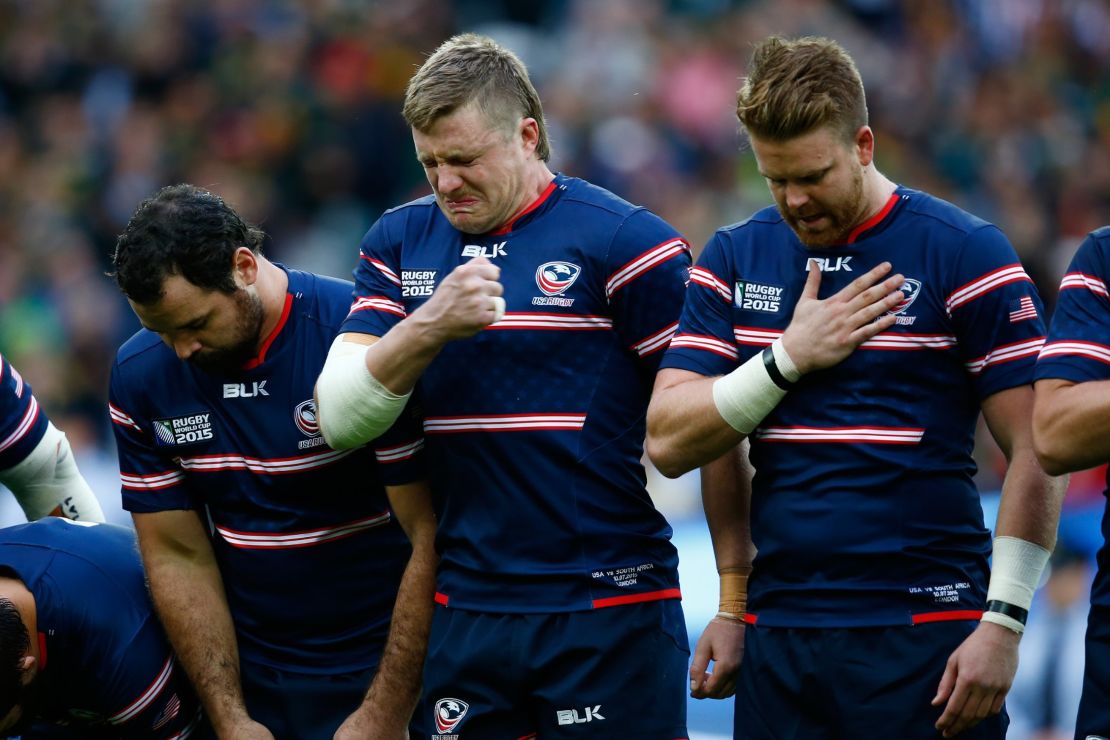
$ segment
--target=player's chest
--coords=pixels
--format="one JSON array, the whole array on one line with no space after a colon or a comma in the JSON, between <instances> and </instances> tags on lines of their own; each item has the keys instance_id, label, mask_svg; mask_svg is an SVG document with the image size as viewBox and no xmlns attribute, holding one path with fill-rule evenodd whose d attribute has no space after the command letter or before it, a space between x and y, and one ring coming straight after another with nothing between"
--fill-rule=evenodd
<instances>
[{"instance_id":1,"label":"player's chest","mask_svg":"<svg viewBox=\"0 0 1110 740\"><path fill-rule=\"evenodd\" d=\"M535 322L562 321L559 317L593 315L608 312L605 284L608 277L601 262L587 245L577 242L574 238L526 231L518 235L486 236L479 237L460 235L442 240L432 248L424 244L402 252L400 269L401 295L407 313L411 313L430 298L435 290L453 270L477 257L484 257L500 269L500 281L503 286L507 318L511 322L529 318Z\"/></svg>"}]
</instances>

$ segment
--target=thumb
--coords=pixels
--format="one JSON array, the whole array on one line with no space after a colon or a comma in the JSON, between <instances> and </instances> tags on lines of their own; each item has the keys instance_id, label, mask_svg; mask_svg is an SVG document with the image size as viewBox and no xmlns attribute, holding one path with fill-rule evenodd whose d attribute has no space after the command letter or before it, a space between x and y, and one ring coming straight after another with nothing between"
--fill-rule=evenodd
<instances>
[{"instance_id":1,"label":"thumb","mask_svg":"<svg viewBox=\"0 0 1110 740\"><path fill-rule=\"evenodd\" d=\"M811 258L807 263L807 267L808 273L806 282L802 292L802 298L817 300L821 278L821 270L819 264L816 260Z\"/></svg>"},{"instance_id":2,"label":"thumb","mask_svg":"<svg viewBox=\"0 0 1110 740\"><path fill-rule=\"evenodd\" d=\"M488 258L484 256L478 256L470 259L464 264L471 265L479 265L492 264Z\"/></svg>"}]
</instances>

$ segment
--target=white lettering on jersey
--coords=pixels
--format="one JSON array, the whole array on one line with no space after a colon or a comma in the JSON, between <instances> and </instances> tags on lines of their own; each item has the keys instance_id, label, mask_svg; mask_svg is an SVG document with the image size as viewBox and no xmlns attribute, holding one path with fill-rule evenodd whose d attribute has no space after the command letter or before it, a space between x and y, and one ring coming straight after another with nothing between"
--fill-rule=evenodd
<instances>
[{"instance_id":1,"label":"white lettering on jersey","mask_svg":"<svg viewBox=\"0 0 1110 740\"><path fill-rule=\"evenodd\" d=\"M487 247L480 245L465 245L462 250L461 256L466 257L480 257L495 258L499 256L507 256L506 246L508 241L494 244Z\"/></svg>"},{"instance_id":2,"label":"white lettering on jersey","mask_svg":"<svg viewBox=\"0 0 1110 740\"><path fill-rule=\"evenodd\" d=\"M584 708L582 716L579 716L577 709L565 710L557 710L557 721L559 725L565 725L586 723L596 720L601 721L605 719L601 712L601 705L597 705L592 708L588 706Z\"/></svg>"},{"instance_id":3,"label":"white lettering on jersey","mask_svg":"<svg viewBox=\"0 0 1110 740\"><path fill-rule=\"evenodd\" d=\"M266 381L254 381L249 391L246 383L232 384L223 384L223 398L246 398L271 395L265 389Z\"/></svg>"},{"instance_id":4,"label":"white lettering on jersey","mask_svg":"<svg viewBox=\"0 0 1110 740\"><path fill-rule=\"evenodd\" d=\"M785 288L778 286L747 281L737 281L735 285L734 298L736 306L742 310L746 310L775 313L779 311L781 306L781 298Z\"/></svg>"},{"instance_id":5,"label":"white lettering on jersey","mask_svg":"<svg viewBox=\"0 0 1110 740\"><path fill-rule=\"evenodd\" d=\"M853 272L852 268L848 264L852 258L851 256L840 256L836 257L812 257L807 260L806 269L807 273L811 268L811 264L816 263L821 272L835 272L840 271Z\"/></svg>"},{"instance_id":6,"label":"white lettering on jersey","mask_svg":"<svg viewBox=\"0 0 1110 740\"><path fill-rule=\"evenodd\" d=\"M402 297L429 297L434 293L436 270L402 270Z\"/></svg>"}]
</instances>

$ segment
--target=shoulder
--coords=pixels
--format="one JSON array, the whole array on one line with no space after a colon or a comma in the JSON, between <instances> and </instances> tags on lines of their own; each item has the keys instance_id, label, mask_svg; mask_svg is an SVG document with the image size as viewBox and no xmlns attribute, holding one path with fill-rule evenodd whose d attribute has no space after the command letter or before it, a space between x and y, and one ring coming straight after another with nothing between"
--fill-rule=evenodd
<instances>
[{"instance_id":1,"label":"shoulder","mask_svg":"<svg viewBox=\"0 0 1110 740\"><path fill-rule=\"evenodd\" d=\"M919 220L918 226L922 228L944 230L956 235L972 236L982 233L1001 233L997 226L941 198L920 191L899 187L898 192L904 199L906 212Z\"/></svg>"},{"instance_id":2,"label":"shoulder","mask_svg":"<svg viewBox=\"0 0 1110 740\"><path fill-rule=\"evenodd\" d=\"M289 292L293 294L296 311L304 317L331 329L337 329L349 312L355 285L347 280L319 274L289 269Z\"/></svg>"},{"instance_id":3,"label":"shoulder","mask_svg":"<svg viewBox=\"0 0 1110 740\"><path fill-rule=\"evenodd\" d=\"M144 328L138 331L117 349L116 364L121 371L125 369L136 372L142 372L161 365L177 358L156 334Z\"/></svg>"}]
</instances>

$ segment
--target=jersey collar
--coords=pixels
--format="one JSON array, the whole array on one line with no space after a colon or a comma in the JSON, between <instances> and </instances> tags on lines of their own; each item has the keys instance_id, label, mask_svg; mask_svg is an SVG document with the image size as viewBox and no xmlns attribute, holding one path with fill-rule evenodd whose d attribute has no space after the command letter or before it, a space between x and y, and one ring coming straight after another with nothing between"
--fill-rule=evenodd
<instances>
[{"instance_id":1,"label":"jersey collar","mask_svg":"<svg viewBox=\"0 0 1110 740\"><path fill-rule=\"evenodd\" d=\"M557 177L550 182L537 199L516 214L507 222L496 230L489 232L489 236L497 236L509 234L518 223L527 216L531 215L543 206L552 194L556 190L559 178Z\"/></svg>"},{"instance_id":2,"label":"jersey collar","mask_svg":"<svg viewBox=\"0 0 1110 740\"><path fill-rule=\"evenodd\" d=\"M900 202L901 196L896 189L881 209L876 214L857 226L849 233L848 237L844 242L845 245L855 244L864 234L876 230L881 226L885 227L887 220L894 210L896 205Z\"/></svg>"},{"instance_id":3,"label":"jersey collar","mask_svg":"<svg viewBox=\"0 0 1110 740\"><path fill-rule=\"evenodd\" d=\"M244 370L250 370L258 367L265 361L267 353L271 346L280 334L285 326L291 313L293 298L293 294L287 291L282 313L276 326L266 338L262 344L257 356L246 363L243 367Z\"/></svg>"}]
</instances>

